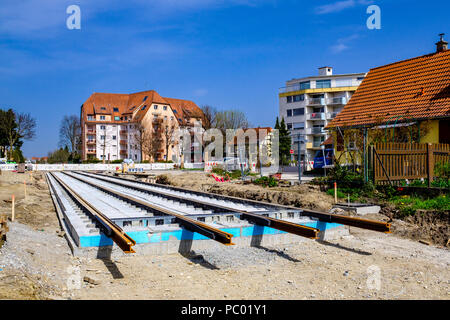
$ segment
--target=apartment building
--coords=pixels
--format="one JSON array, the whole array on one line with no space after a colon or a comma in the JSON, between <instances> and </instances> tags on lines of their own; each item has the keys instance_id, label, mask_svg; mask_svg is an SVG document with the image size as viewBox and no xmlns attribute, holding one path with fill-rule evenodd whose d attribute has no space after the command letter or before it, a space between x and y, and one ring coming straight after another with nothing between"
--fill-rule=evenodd
<instances>
[{"instance_id":1,"label":"apartment building","mask_svg":"<svg viewBox=\"0 0 450 320\"><path fill-rule=\"evenodd\" d=\"M317 151L321 149L321 145L328 137L324 129L331 120L335 118L344 107L365 77L366 73L360 73L333 75L333 67L321 67L317 76L293 79L286 82L286 86L279 89L279 116L284 119L292 138L292 149L295 151L293 157L298 160L298 142L300 139L301 160L310 163L314 158Z\"/></svg>"},{"instance_id":2,"label":"apartment building","mask_svg":"<svg viewBox=\"0 0 450 320\"><path fill-rule=\"evenodd\" d=\"M194 122L203 123L204 115L200 108L192 101L162 97L154 90L129 94L99 93L92 94L81 107L82 147L82 160L93 158L107 161L131 159L137 162L145 160L155 161L162 160L175 160L180 158L181 149L176 141L175 130L185 128L192 131Z\"/></svg>"}]
</instances>

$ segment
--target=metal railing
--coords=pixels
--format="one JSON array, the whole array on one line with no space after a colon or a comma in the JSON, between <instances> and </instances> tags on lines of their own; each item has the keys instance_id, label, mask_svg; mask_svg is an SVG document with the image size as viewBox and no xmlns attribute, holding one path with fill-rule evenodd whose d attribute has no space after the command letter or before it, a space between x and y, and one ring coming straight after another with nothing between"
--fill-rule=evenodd
<instances>
[{"instance_id":1,"label":"metal railing","mask_svg":"<svg viewBox=\"0 0 450 320\"><path fill-rule=\"evenodd\" d=\"M306 100L307 101L307 105L325 105L325 98L311 98Z\"/></svg>"},{"instance_id":2,"label":"metal railing","mask_svg":"<svg viewBox=\"0 0 450 320\"><path fill-rule=\"evenodd\" d=\"M346 97L336 97L338 98L334 98L328 99L328 104L346 104L347 102L347 101Z\"/></svg>"},{"instance_id":3,"label":"metal railing","mask_svg":"<svg viewBox=\"0 0 450 320\"><path fill-rule=\"evenodd\" d=\"M321 112L316 112L318 113L313 113L307 114L307 120L325 120L325 113Z\"/></svg>"},{"instance_id":4,"label":"metal railing","mask_svg":"<svg viewBox=\"0 0 450 320\"><path fill-rule=\"evenodd\" d=\"M312 127L314 128L310 128L306 129L306 134L324 134L325 132L323 127Z\"/></svg>"},{"instance_id":5,"label":"metal railing","mask_svg":"<svg viewBox=\"0 0 450 320\"><path fill-rule=\"evenodd\" d=\"M326 113L326 118L329 119L334 119L338 114L338 112L328 112L330 113Z\"/></svg>"}]
</instances>

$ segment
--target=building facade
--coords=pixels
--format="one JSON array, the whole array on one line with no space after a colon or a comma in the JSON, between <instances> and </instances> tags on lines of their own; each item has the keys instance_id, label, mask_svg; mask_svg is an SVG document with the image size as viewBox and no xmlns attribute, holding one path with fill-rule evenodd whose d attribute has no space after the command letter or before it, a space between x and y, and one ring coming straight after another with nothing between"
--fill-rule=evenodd
<instances>
[{"instance_id":1,"label":"building facade","mask_svg":"<svg viewBox=\"0 0 450 320\"><path fill-rule=\"evenodd\" d=\"M279 117L284 119L292 138L292 148L294 151L295 160L298 159L298 143L300 140L300 150L301 160L309 163L313 160L317 150L321 150L321 145L328 137L324 129L331 120L335 118L344 107L365 77L366 73L345 74L333 75L333 69L330 67L319 68L319 75L291 80L287 81L285 87L279 89Z\"/></svg>"},{"instance_id":2,"label":"building facade","mask_svg":"<svg viewBox=\"0 0 450 320\"><path fill-rule=\"evenodd\" d=\"M144 160L153 161L170 160L175 161L180 158L180 151L176 135L177 129L189 129L194 122L203 123L204 115L200 108L192 101L161 97L155 90L129 94L93 93L81 107L82 149L82 160L95 159L109 161L131 159L136 162L140 162Z\"/></svg>"},{"instance_id":3,"label":"building facade","mask_svg":"<svg viewBox=\"0 0 450 320\"><path fill-rule=\"evenodd\" d=\"M362 151L370 144L380 142L390 142L403 144L420 143L450 144L450 51L447 43L441 34L441 39L436 45L436 52L396 62L371 69L360 86L344 109L333 121L328 124L327 129L333 133L335 142L335 153L337 158L353 149ZM359 164L362 159L357 159Z\"/></svg>"}]
</instances>

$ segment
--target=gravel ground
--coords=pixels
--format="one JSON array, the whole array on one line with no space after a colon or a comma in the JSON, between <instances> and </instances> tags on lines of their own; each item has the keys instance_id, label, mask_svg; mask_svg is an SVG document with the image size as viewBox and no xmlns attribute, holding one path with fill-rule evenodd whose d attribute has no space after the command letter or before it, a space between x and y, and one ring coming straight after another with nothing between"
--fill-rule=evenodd
<instances>
[{"instance_id":1,"label":"gravel ground","mask_svg":"<svg viewBox=\"0 0 450 320\"><path fill-rule=\"evenodd\" d=\"M407 299L450 299L450 253L447 248L426 245L409 239L399 238L397 234L382 234L351 227L349 236L327 242L321 242L309 240L282 246L252 247L224 246L214 250L199 250L188 255L175 254L160 256L146 256L128 255L109 260L72 257L65 238L58 236L58 221L53 209L49 207L50 197L40 176L28 187L29 196L23 203L33 205L21 206L18 222L10 223L7 241L0 251L0 299L184 299L188 300L199 299ZM7 199L11 190L20 191L23 186L23 174L0 175L0 196ZM2 209L8 209L8 203L4 201ZM71 286L70 278L80 286ZM379 214L378 219L387 218Z\"/></svg>"}]
</instances>

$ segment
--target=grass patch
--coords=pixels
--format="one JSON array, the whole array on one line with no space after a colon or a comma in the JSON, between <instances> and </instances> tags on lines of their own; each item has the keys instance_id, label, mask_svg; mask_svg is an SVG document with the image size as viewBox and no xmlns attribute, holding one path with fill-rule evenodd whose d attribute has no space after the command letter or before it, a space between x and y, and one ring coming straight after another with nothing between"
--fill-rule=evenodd
<instances>
[{"instance_id":1,"label":"grass patch","mask_svg":"<svg viewBox=\"0 0 450 320\"><path fill-rule=\"evenodd\" d=\"M413 214L418 210L429 210L446 211L450 211L450 198L446 195L442 195L432 198L428 199L424 199L419 197L405 195L403 196L395 196L390 199L390 202L394 204L404 215L409 215Z\"/></svg>"}]
</instances>

